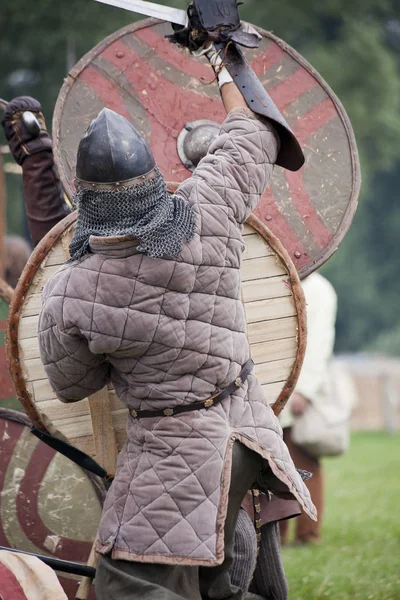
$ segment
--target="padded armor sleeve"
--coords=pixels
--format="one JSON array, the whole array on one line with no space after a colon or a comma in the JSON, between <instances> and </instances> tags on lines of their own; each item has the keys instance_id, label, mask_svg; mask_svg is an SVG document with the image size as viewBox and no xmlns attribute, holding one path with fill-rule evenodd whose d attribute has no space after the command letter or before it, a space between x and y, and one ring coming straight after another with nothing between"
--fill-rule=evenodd
<instances>
[{"instance_id":1,"label":"padded armor sleeve","mask_svg":"<svg viewBox=\"0 0 400 600\"><path fill-rule=\"evenodd\" d=\"M260 119L248 109L236 109L229 114L221 127L220 134L212 144L206 157L201 160L192 177L179 187L177 193L184 195L190 200L199 195L196 191L211 204L225 204L231 209L234 219L240 224L244 223L257 205L263 193L269 184L279 147L279 139L273 127L268 121Z\"/></svg>"},{"instance_id":2,"label":"padded armor sleeve","mask_svg":"<svg viewBox=\"0 0 400 600\"><path fill-rule=\"evenodd\" d=\"M59 399L63 402L73 402L81 400L102 389L110 379L110 366L104 357L93 354L89 349L87 340L83 336L66 332L62 330L49 313L43 310L40 316L38 337L41 359L50 382Z\"/></svg>"}]
</instances>

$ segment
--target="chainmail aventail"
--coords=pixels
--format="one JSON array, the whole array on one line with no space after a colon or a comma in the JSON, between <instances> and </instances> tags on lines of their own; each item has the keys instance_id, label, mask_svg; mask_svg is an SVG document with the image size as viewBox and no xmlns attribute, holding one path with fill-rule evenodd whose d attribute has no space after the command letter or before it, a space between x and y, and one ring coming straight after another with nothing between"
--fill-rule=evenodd
<instances>
[{"instance_id":1,"label":"chainmail aventail","mask_svg":"<svg viewBox=\"0 0 400 600\"><path fill-rule=\"evenodd\" d=\"M77 191L74 197L74 202L78 208L78 215L75 232L70 245L71 261L79 259L90 252L89 241L90 236L116 236L127 235L135 237L139 242L138 251L155 258L175 258L179 256L183 243L190 241L194 235L195 225L195 214L189 204L177 195L170 195L167 191L165 180L157 168L156 176L133 187L126 188L122 187L107 190L87 189L77 185Z\"/></svg>"}]
</instances>

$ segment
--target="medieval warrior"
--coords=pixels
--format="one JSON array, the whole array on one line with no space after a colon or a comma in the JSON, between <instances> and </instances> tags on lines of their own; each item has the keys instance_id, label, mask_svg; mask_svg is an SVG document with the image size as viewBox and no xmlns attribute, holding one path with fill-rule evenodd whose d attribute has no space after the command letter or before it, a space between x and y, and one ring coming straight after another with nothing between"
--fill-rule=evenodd
<instances>
[{"instance_id":1,"label":"medieval warrior","mask_svg":"<svg viewBox=\"0 0 400 600\"><path fill-rule=\"evenodd\" d=\"M282 439L282 431L254 374L246 333L246 321L240 294L240 267L243 248L242 227L268 185L275 162L284 165L291 141L281 124L253 113L226 69L219 65L219 56L211 44L205 52L216 72L227 117L215 141L192 175L171 196L145 139L121 116L105 108L91 124L79 146L76 171L77 226L70 248L71 260L54 275L44 289L39 331L41 357L50 381L61 402L78 402L111 383L129 410L126 444L120 455L116 475L106 500L97 543L100 560L96 576L96 598L241 599L250 581L233 568L235 524L244 531L243 540L252 535L252 523L240 508L247 491L255 484L283 505L295 498L313 520L316 515L310 497ZM44 134L30 147L31 140L18 138L21 162L31 161L50 150ZM18 116L32 100L22 98L23 108L10 107L4 123L10 141L18 126ZM48 202L48 220L54 224L69 211L54 199ZM32 205L29 223L40 239L41 220ZM272 596L259 589L264 597L287 598L287 587L278 585ZM275 524L271 534L271 555L279 556ZM54 190L59 184L56 176L50 167L42 173L51 177Z\"/></svg>"}]
</instances>

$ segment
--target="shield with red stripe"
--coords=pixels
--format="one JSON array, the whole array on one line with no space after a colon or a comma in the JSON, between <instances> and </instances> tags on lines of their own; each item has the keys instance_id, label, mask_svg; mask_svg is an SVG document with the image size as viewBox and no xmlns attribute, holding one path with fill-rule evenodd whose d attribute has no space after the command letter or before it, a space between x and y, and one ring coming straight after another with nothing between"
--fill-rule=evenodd
<instances>
[{"instance_id":1,"label":"shield with red stripe","mask_svg":"<svg viewBox=\"0 0 400 600\"><path fill-rule=\"evenodd\" d=\"M96 477L84 471L31 434L29 418L22 413L0 407L0 545L36 554L47 555L74 562L86 563L95 537L100 518L105 491L103 486ZM69 600L73 600L78 587L78 576L59 574L59 579ZM4 595L4 599L16 600L18 595ZM0 568L0 598L2 593ZM89 597L94 600L94 590Z\"/></svg>"},{"instance_id":2,"label":"shield with red stripe","mask_svg":"<svg viewBox=\"0 0 400 600\"><path fill-rule=\"evenodd\" d=\"M80 60L69 74L62 88L56 105L53 127L55 142L55 159L66 191L71 197L74 189L74 172L78 144L90 122L104 106L124 115L144 134L150 144L159 167L167 180L179 182L192 175L179 157L177 141L186 124L205 119L221 123L225 116L217 85L212 83L213 73L205 58L196 59L180 48L169 43L164 37L172 31L170 23L149 19L132 24L108 37ZM350 122L340 102L320 75L297 53L280 39L268 32L259 29L263 39L258 49L245 51L246 57L300 141L306 157L306 164L300 171L292 172L276 167L270 188L263 197L255 213L284 244L303 278L324 263L337 248L349 228L356 208L360 185L360 172L356 143Z\"/></svg>"}]
</instances>

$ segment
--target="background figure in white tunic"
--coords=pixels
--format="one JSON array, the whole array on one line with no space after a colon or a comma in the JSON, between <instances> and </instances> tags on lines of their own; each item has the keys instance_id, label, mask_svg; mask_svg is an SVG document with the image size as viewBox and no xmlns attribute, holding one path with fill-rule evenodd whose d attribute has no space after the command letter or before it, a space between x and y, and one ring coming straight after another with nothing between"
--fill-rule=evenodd
<instances>
[{"instance_id":1,"label":"background figure in white tunic","mask_svg":"<svg viewBox=\"0 0 400 600\"><path fill-rule=\"evenodd\" d=\"M323 478L322 465L319 459L311 455L292 440L292 428L296 418L302 415L311 403L317 403L327 396L330 392L329 364L332 357L335 338L335 326L337 310L337 296L335 290L328 280L318 273L313 273L303 281L303 289L305 294L307 307L307 347L304 362L295 391L281 415L280 420L284 433L284 438L297 468L304 469L311 472L313 476L306 483L318 513L318 522L313 522L303 514L296 519L296 528L295 541L302 543L314 542L319 540L321 535L321 525L324 507L323 498ZM282 544L287 542L288 528L288 522L283 520L280 524Z\"/></svg>"}]
</instances>

